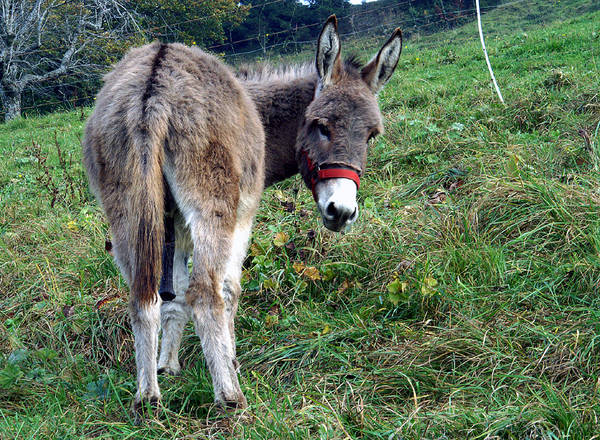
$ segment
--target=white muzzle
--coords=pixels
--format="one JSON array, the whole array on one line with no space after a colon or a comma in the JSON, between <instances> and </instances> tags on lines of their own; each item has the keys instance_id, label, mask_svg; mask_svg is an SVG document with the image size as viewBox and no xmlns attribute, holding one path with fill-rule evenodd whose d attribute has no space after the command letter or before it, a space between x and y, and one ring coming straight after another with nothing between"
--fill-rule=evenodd
<instances>
[{"instance_id":1,"label":"white muzzle","mask_svg":"<svg viewBox=\"0 0 600 440\"><path fill-rule=\"evenodd\" d=\"M354 181L346 178L330 178L332 179L322 180L317 183L315 187L315 193L317 201L317 205L323 220L324 226L331 230L338 232L352 224L358 218L358 207L356 199L357 193L357 186Z\"/></svg>"}]
</instances>

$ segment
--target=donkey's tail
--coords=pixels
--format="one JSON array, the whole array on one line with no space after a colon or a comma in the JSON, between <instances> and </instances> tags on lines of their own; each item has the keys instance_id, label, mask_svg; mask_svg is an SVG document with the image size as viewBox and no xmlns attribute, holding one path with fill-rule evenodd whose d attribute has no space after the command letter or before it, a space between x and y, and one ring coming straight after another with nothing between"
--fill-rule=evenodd
<instances>
[{"instance_id":1,"label":"donkey's tail","mask_svg":"<svg viewBox=\"0 0 600 440\"><path fill-rule=\"evenodd\" d=\"M148 136L146 146L134 149L143 154L135 159L139 160L138 166L131 183L132 187L132 194L129 205L130 231L129 241L133 248L134 256L133 261L131 291L133 299L143 304L147 304L156 300L161 272L161 265L164 229L164 187L162 171L162 149L160 143L152 140L153 136ZM145 147L147 151L143 151Z\"/></svg>"},{"instance_id":2,"label":"donkey's tail","mask_svg":"<svg viewBox=\"0 0 600 440\"><path fill-rule=\"evenodd\" d=\"M161 273L162 253L164 234L164 209L165 186L162 168L164 160L163 144L166 135L167 117L164 111L160 111L160 97L156 90L157 73L164 55L165 46L160 44L142 101L143 114L141 116L142 121L132 139L133 143L131 150L132 168L131 197L128 209L130 224L130 240L134 253L131 286L132 299L141 304L147 304L156 301Z\"/></svg>"},{"instance_id":3,"label":"donkey's tail","mask_svg":"<svg viewBox=\"0 0 600 440\"><path fill-rule=\"evenodd\" d=\"M131 291L134 300L141 304L147 304L156 301L158 286L161 274L161 262L164 230L163 221L163 214L162 192L153 187L153 183L149 178L144 192L147 197L138 198L131 208L138 214L138 218L131 226L131 242L134 246L133 273ZM159 176L160 187L163 185L161 176Z\"/></svg>"}]
</instances>

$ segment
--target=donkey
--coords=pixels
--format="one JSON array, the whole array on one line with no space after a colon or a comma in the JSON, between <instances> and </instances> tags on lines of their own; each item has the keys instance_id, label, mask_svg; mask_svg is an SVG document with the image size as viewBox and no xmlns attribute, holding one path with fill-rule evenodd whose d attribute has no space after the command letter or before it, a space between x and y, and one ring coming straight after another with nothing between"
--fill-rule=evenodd
<instances>
[{"instance_id":1,"label":"donkey","mask_svg":"<svg viewBox=\"0 0 600 440\"><path fill-rule=\"evenodd\" d=\"M177 374L180 370L178 352L185 323L193 319L212 379L215 402L221 406L242 408L248 405L239 385L235 345L234 320L241 291L240 278L253 220L263 188L300 172L313 195L325 226L337 232L354 222L358 215L356 196L365 165L368 141L384 130L375 95L391 77L403 47L399 28L364 68L354 59L342 62L336 17L330 16L317 39L316 69L305 67L276 72L248 72L236 76L213 56L183 45L155 43L130 51L105 78L105 83L98 96L96 107L86 126L83 154L91 189L101 203L109 221L114 244L114 257L131 290L129 311L135 342L137 389L133 408L139 409L145 401L156 404L160 398L157 373ZM157 365L158 333L162 325L161 353ZM193 266L190 277L187 261L191 254Z\"/></svg>"}]
</instances>

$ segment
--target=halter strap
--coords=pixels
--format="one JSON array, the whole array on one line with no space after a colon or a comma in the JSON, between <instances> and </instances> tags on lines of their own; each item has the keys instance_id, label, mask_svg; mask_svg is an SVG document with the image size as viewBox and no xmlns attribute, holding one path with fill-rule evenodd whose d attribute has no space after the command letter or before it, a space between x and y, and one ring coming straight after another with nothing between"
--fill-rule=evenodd
<instances>
[{"instance_id":1,"label":"halter strap","mask_svg":"<svg viewBox=\"0 0 600 440\"><path fill-rule=\"evenodd\" d=\"M310 186L315 202L317 199L315 189L318 182L322 180L337 178L344 178L352 180L357 185L357 191L360 187L360 178L358 173L350 167L336 164L326 164L327 168L320 169L322 168L320 166L315 164L309 156L306 150L302 149L301 154L306 162L310 180Z\"/></svg>"}]
</instances>

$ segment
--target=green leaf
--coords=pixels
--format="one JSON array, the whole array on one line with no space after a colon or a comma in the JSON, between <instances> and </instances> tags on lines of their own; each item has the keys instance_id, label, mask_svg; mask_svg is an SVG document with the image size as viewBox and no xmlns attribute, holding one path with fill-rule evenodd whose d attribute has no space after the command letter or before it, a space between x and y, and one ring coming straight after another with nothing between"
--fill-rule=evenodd
<instances>
[{"instance_id":1,"label":"green leaf","mask_svg":"<svg viewBox=\"0 0 600 440\"><path fill-rule=\"evenodd\" d=\"M265 321L265 325L270 328L274 326L279 323L279 319L278 315L274 315L270 314L266 316Z\"/></svg>"},{"instance_id":2,"label":"green leaf","mask_svg":"<svg viewBox=\"0 0 600 440\"><path fill-rule=\"evenodd\" d=\"M421 288L421 291L422 295L427 296L431 296L435 294L436 293L436 289L434 289L438 286L438 282L435 278L431 277L426 277L423 281Z\"/></svg>"},{"instance_id":3,"label":"green leaf","mask_svg":"<svg viewBox=\"0 0 600 440\"><path fill-rule=\"evenodd\" d=\"M277 290L277 289L279 285L277 281L271 278L268 278L263 281L263 288L273 291Z\"/></svg>"},{"instance_id":4,"label":"green leaf","mask_svg":"<svg viewBox=\"0 0 600 440\"><path fill-rule=\"evenodd\" d=\"M8 364L4 369L0 370L0 388L9 388L17 383L17 382L24 374L22 370L18 366L14 364Z\"/></svg>"},{"instance_id":5,"label":"green leaf","mask_svg":"<svg viewBox=\"0 0 600 440\"><path fill-rule=\"evenodd\" d=\"M244 284L244 290L249 291L255 291L259 290L260 286L260 284L258 280L257 279L253 279Z\"/></svg>"},{"instance_id":6,"label":"green leaf","mask_svg":"<svg viewBox=\"0 0 600 440\"><path fill-rule=\"evenodd\" d=\"M399 294L395 294L390 293L388 296L389 301L395 306L396 306L400 303L401 297Z\"/></svg>"},{"instance_id":7,"label":"green leaf","mask_svg":"<svg viewBox=\"0 0 600 440\"><path fill-rule=\"evenodd\" d=\"M27 358L28 356L28 350L24 349L18 349L14 351L9 355L7 360L9 364L15 365L23 363Z\"/></svg>"},{"instance_id":8,"label":"green leaf","mask_svg":"<svg viewBox=\"0 0 600 440\"><path fill-rule=\"evenodd\" d=\"M392 294L396 294L405 290L405 286L404 288L403 285L407 284L402 282L399 279L395 279L395 280L388 284L387 286L388 292Z\"/></svg>"},{"instance_id":9,"label":"green leaf","mask_svg":"<svg viewBox=\"0 0 600 440\"><path fill-rule=\"evenodd\" d=\"M44 348L37 350L34 354L35 357L41 360L45 360L48 361L53 359L57 357L58 353L55 351L51 349L47 348Z\"/></svg>"},{"instance_id":10,"label":"green leaf","mask_svg":"<svg viewBox=\"0 0 600 440\"><path fill-rule=\"evenodd\" d=\"M105 378L98 379L100 380L89 382L86 387L87 391L83 397L87 400L104 400L108 398L109 392L108 382Z\"/></svg>"},{"instance_id":11,"label":"green leaf","mask_svg":"<svg viewBox=\"0 0 600 440\"><path fill-rule=\"evenodd\" d=\"M400 281L397 279L396 279L387 285L387 289L390 294L395 294L399 292L400 288Z\"/></svg>"},{"instance_id":12,"label":"green leaf","mask_svg":"<svg viewBox=\"0 0 600 440\"><path fill-rule=\"evenodd\" d=\"M388 294L388 298L393 305L396 306L401 302L408 302L408 297L406 293L407 292L408 282L403 282L396 278L391 282L387 286Z\"/></svg>"},{"instance_id":13,"label":"green leaf","mask_svg":"<svg viewBox=\"0 0 600 440\"><path fill-rule=\"evenodd\" d=\"M328 281L332 280L335 276L335 272L330 268L326 268L322 273L322 276L323 280Z\"/></svg>"},{"instance_id":14,"label":"green leaf","mask_svg":"<svg viewBox=\"0 0 600 440\"><path fill-rule=\"evenodd\" d=\"M289 239L289 235L282 231L279 231L275 236L273 240L273 244L278 247L281 247L285 245Z\"/></svg>"}]
</instances>

